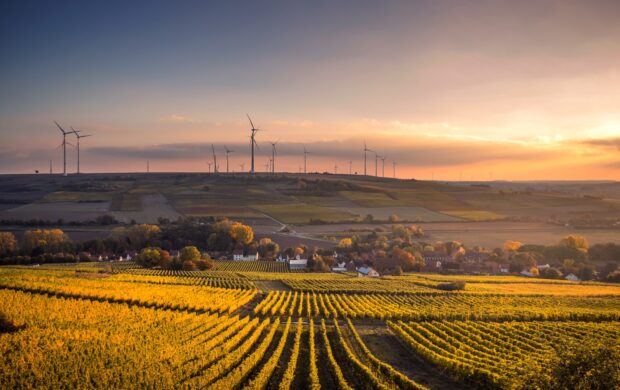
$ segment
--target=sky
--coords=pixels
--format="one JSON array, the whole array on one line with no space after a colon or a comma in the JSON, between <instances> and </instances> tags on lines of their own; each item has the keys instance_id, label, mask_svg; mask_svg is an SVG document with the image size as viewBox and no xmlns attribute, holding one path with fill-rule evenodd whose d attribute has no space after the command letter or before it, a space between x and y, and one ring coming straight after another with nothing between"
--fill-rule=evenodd
<instances>
[{"instance_id":1,"label":"sky","mask_svg":"<svg viewBox=\"0 0 620 390\"><path fill-rule=\"evenodd\" d=\"M306 170L364 174L364 141L369 148L366 172L375 175L375 151L378 175L429 180L620 180L620 1L517 1L271 1L132 1L52 1L2 1L0 12L0 173L48 172L51 159L54 172L62 171L61 134L52 121L94 135L81 142L81 171L86 172L144 172L148 160L152 171L207 171L213 143L221 171L226 171L224 147L231 149L229 171L250 169L249 114L259 129L256 170L265 170L271 154L270 142L277 142L276 170L296 172L303 168L303 147L309 151ZM75 139L68 137L68 172L76 170Z\"/></svg>"}]
</instances>

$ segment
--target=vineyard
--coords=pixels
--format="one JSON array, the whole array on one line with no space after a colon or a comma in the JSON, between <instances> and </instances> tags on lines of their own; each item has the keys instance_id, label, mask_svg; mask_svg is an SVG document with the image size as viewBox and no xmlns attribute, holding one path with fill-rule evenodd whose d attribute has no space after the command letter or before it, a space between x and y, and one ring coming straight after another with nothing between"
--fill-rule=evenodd
<instances>
[{"instance_id":1,"label":"vineyard","mask_svg":"<svg viewBox=\"0 0 620 390\"><path fill-rule=\"evenodd\" d=\"M438 283L455 277L416 275L368 279L346 274L280 273L252 262L220 262L210 271L178 271L140 268L131 262L107 266L95 263L33 267L0 267L0 320L7 322L0 329L0 388L188 388L239 389L399 389L452 388L458 382L473 388L514 388L526 362L544 364L557 347L569 341L606 340L614 343L620 336L620 300L612 284L526 283L517 278L485 280L478 276L464 292L444 292L435 288ZM587 289L591 293L571 293L570 288ZM269 291L260 291L265 284L274 288Z\"/></svg>"}]
</instances>

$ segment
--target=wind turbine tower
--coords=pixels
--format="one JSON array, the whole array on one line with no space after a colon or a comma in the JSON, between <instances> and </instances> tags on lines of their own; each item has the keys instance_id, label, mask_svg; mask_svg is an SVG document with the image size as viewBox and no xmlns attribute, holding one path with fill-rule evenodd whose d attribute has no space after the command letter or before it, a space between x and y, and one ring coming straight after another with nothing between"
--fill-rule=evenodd
<instances>
[{"instance_id":1,"label":"wind turbine tower","mask_svg":"<svg viewBox=\"0 0 620 390\"><path fill-rule=\"evenodd\" d=\"M214 173L216 173L218 172L217 159L215 152L214 146L212 143L212 151L213 159Z\"/></svg>"},{"instance_id":2,"label":"wind turbine tower","mask_svg":"<svg viewBox=\"0 0 620 390\"><path fill-rule=\"evenodd\" d=\"M88 134L83 135L79 135L81 131L77 131L71 127L72 131L76 137L77 141L77 174L80 174L80 139L83 138L93 136Z\"/></svg>"},{"instance_id":3,"label":"wind turbine tower","mask_svg":"<svg viewBox=\"0 0 620 390\"><path fill-rule=\"evenodd\" d=\"M275 172L275 157L277 153L276 149L276 145L277 145L279 141L275 141L277 142L270 142L272 146L272 150L271 167L271 173L274 174Z\"/></svg>"},{"instance_id":4,"label":"wind turbine tower","mask_svg":"<svg viewBox=\"0 0 620 390\"><path fill-rule=\"evenodd\" d=\"M367 174L367 152L375 152L372 150L368 149L365 140L364 143L364 176L368 175Z\"/></svg>"},{"instance_id":5,"label":"wind turbine tower","mask_svg":"<svg viewBox=\"0 0 620 390\"><path fill-rule=\"evenodd\" d=\"M70 132L65 131L55 120L54 122L59 129L62 133L63 136L63 140L61 145L63 149L63 176L67 176L66 163L66 143L67 145L66 139L66 135L72 132Z\"/></svg>"},{"instance_id":6,"label":"wind turbine tower","mask_svg":"<svg viewBox=\"0 0 620 390\"><path fill-rule=\"evenodd\" d=\"M385 177L385 161L386 157L384 156L382 157L380 157L382 161L382 177Z\"/></svg>"},{"instance_id":7,"label":"wind turbine tower","mask_svg":"<svg viewBox=\"0 0 620 390\"><path fill-rule=\"evenodd\" d=\"M352 175L352 160L349 160L349 175Z\"/></svg>"},{"instance_id":8,"label":"wind turbine tower","mask_svg":"<svg viewBox=\"0 0 620 390\"><path fill-rule=\"evenodd\" d=\"M306 150L305 146L303 147L304 159L304 174L308 173L307 172L307 155L311 153Z\"/></svg>"},{"instance_id":9,"label":"wind turbine tower","mask_svg":"<svg viewBox=\"0 0 620 390\"><path fill-rule=\"evenodd\" d=\"M229 173L229 154L235 151L232 150L229 150L225 144L224 149L225 147L226 157L226 173Z\"/></svg>"},{"instance_id":10,"label":"wind turbine tower","mask_svg":"<svg viewBox=\"0 0 620 390\"><path fill-rule=\"evenodd\" d=\"M395 172L396 166L396 162L394 161L392 162L393 168L393 178L396 178L396 172L395 174L396 170Z\"/></svg>"},{"instance_id":11,"label":"wind turbine tower","mask_svg":"<svg viewBox=\"0 0 620 390\"><path fill-rule=\"evenodd\" d=\"M374 152L375 156L375 177L378 177L378 159L381 157L376 153L378 152Z\"/></svg>"},{"instance_id":12,"label":"wind turbine tower","mask_svg":"<svg viewBox=\"0 0 620 390\"><path fill-rule=\"evenodd\" d=\"M261 129L255 128L255 127L249 116L249 114L246 114L251 125L251 137L250 135L251 141L251 174L254 175L255 171L255 167L254 160L255 154L254 147L258 148L258 146L256 142L255 137L256 133Z\"/></svg>"}]
</instances>

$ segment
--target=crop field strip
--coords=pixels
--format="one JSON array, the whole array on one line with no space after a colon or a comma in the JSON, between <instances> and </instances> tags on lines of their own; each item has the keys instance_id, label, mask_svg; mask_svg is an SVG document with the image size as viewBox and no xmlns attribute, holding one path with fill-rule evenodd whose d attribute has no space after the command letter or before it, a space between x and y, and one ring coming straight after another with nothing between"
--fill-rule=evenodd
<instances>
[{"instance_id":1,"label":"crop field strip","mask_svg":"<svg viewBox=\"0 0 620 390\"><path fill-rule=\"evenodd\" d=\"M611 321L620 320L620 299L614 296L606 297L519 296L497 295L480 295L449 293L419 294L413 295L381 294L336 294L272 291L253 310L255 315L266 316L295 316L337 318L402 319L425 321L438 319L467 320L485 319L494 321L521 320L566 320Z\"/></svg>"},{"instance_id":2,"label":"crop field strip","mask_svg":"<svg viewBox=\"0 0 620 390\"><path fill-rule=\"evenodd\" d=\"M511 383L520 372L520 368L526 360L533 360L543 365L546 355L555 347L570 340L597 339L617 340L620 335L620 323L616 322L599 323L587 322L507 322L501 323L461 321L393 322L388 321L388 325L399 338L417 353L440 367L450 370L454 374L464 380L470 380L480 385L491 387L509 387Z\"/></svg>"}]
</instances>

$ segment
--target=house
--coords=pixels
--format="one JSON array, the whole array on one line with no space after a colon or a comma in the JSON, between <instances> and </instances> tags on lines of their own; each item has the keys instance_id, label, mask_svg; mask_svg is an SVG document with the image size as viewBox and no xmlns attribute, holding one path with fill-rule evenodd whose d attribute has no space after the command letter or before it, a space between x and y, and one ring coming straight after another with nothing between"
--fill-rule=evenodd
<instances>
[{"instance_id":1,"label":"house","mask_svg":"<svg viewBox=\"0 0 620 390\"><path fill-rule=\"evenodd\" d=\"M499 265L499 273L503 274L507 274L510 273L510 264L506 264L504 263Z\"/></svg>"},{"instance_id":2,"label":"house","mask_svg":"<svg viewBox=\"0 0 620 390\"><path fill-rule=\"evenodd\" d=\"M550 268L550 265L549 264L545 264L543 265L537 265L537 269L540 271L546 270L546 269Z\"/></svg>"},{"instance_id":3,"label":"house","mask_svg":"<svg viewBox=\"0 0 620 390\"><path fill-rule=\"evenodd\" d=\"M356 271L356 267L354 261L350 260L346 265L346 270L350 272L352 272Z\"/></svg>"},{"instance_id":4,"label":"house","mask_svg":"<svg viewBox=\"0 0 620 390\"><path fill-rule=\"evenodd\" d=\"M520 275L527 277L534 277L537 276L532 273L533 272L528 271L522 271L521 270Z\"/></svg>"},{"instance_id":5,"label":"house","mask_svg":"<svg viewBox=\"0 0 620 390\"><path fill-rule=\"evenodd\" d=\"M580 281L580 278L579 278L575 275L572 273L571 273L565 276L566 281L567 280L574 281Z\"/></svg>"},{"instance_id":6,"label":"house","mask_svg":"<svg viewBox=\"0 0 620 390\"><path fill-rule=\"evenodd\" d=\"M377 271L370 267L359 267L358 269L357 267L358 277L379 277L380 275Z\"/></svg>"},{"instance_id":7,"label":"house","mask_svg":"<svg viewBox=\"0 0 620 390\"><path fill-rule=\"evenodd\" d=\"M346 262L342 261L335 266L331 268L331 271L334 272L346 272L347 270L347 266Z\"/></svg>"},{"instance_id":8,"label":"house","mask_svg":"<svg viewBox=\"0 0 620 390\"><path fill-rule=\"evenodd\" d=\"M433 273L441 271L442 267L442 262L439 260L434 260L432 261L426 261L424 267L422 268L422 272L429 272Z\"/></svg>"},{"instance_id":9,"label":"house","mask_svg":"<svg viewBox=\"0 0 620 390\"><path fill-rule=\"evenodd\" d=\"M248 254L249 255L244 255L244 253L242 249L236 249L233 253L233 260L236 261L257 261L259 257L258 253L257 251L254 255Z\"/></svg>"},{"instance_id":10,"label":"house","mask_svg":"<svg viewBox=\"0 0 620 390\"><path fill-rule=\"evenodd\" d=\"M293 259L288 260L290 270L303 270L307 268L308 259L307 258L303 258L302 259L300 255L298 255Z\"/></svg>"}]
</instances>

